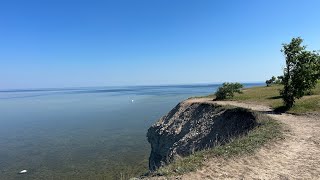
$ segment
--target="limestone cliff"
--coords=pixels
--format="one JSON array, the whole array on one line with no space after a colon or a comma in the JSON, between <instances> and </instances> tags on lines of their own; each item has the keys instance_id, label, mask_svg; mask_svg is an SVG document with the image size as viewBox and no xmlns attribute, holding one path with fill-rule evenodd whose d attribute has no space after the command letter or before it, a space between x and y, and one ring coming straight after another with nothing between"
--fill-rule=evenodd
<instances>
[{"instance_id":1,"label":"limestone cliff","mask_svg":"<svg viewBox=\"0 0 320 180\"><path fill-rule=\"evenodd\" d=\"M184 102L180 103L166 115L164 116L153 125L149 129L147 134L148 140L151 145L151 151L149 159L149 169L153 171L160 167L170 162L178 156L185 156L197 151L227 142L230 138L244 134L257 125L256 119L254 113L248 110L241 108L220 106L212 103L197 103Z\"/></svg>"}]
</instances>

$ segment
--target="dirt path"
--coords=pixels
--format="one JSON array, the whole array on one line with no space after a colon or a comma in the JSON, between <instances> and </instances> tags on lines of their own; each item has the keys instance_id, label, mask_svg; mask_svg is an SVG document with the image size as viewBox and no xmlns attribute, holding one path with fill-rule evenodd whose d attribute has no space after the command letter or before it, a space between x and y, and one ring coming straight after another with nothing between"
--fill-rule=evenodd
<instances>
[{"instance_id":1,"label":"dirt path","mask_svg":"<svg viewBox=\"0 0 320 180\"><path fill-rule=\"evenodd\" d=\"M268 115L284 124L288 130L285 133L285 140L262 148L258 152L253 155L229 160L217 159L210 159L203 168L195 172L189 173L175 179L193 180L198 179L320 179L320 116L314 116L310 117L304 116L297 116L284 113L285 114L276 114L268 113ZM198 102L215 103L223 105L230 105L247 108L263 112L272 112L270 108L262 105L249 104L232 101L210 101L212 100L203 98L201 99L195 99L187 100L187 102Z\"/></svg>"}]
</instances>

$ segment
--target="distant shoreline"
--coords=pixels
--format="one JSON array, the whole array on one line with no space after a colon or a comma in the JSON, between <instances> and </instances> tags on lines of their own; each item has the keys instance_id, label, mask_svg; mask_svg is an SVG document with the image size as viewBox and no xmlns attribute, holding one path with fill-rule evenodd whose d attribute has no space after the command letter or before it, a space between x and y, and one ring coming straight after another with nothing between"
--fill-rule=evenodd
<instances>
[{"instance_id":1,"label":"distant shoreline","mask_svg":"<svg viewBox=\"0 0 320 180\"><path fill-rule=\"evenodd\" d=\"M0 89L0 93L13 92L32 92L61 91L69 91L79 90L102 89L106 89L111 88L109 89L116 88L127 88L144 87L148 88L149 87L187 87L203 87L218 86L222 84L223 83L196 83L194 84L180 84L158 85L133 85L113 86L98 86L78 87L72 87L52 88L4 88ZM263 85L266 83L262 82L250 82L246 83L242 83L245 85Z\"/></svg>"}]
</instances>

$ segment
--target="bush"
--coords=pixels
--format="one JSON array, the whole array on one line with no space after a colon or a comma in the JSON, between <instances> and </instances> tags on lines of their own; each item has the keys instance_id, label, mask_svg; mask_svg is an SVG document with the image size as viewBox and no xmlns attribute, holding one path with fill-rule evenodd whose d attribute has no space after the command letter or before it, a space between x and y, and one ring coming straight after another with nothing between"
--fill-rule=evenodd
<instances>
[{"instance_id":1,"label":"bush","mask_svg":"<svg viewBox=\"0 0 320 180\"><path fill-rule=\"evenodd\" d=\"M239 83L223 83L221 87L219 87L215 94L216 98L216 100L221 100L229 98L232 98L234 95L234 93L241 93L241 88L243 88L243 85Z\"/></svg>"},{"instance_id":2,"label":"bush","mask_svg":"<svg viewBox=\"0 0 320 180\"><path fill-rule=\"evenodd\" d=\"M273 75L272 78L268 80L266 80L266 84L268 87L275 83L276 79L275 75L274 77Z\"/></svg>"},{"instance_id":3,"label":"bush","mask_svg":"<svg viewBox=\"0 0 320 180\"><path fill-rule=\"evenodd\" d=\"M267 82L265 82L267 86L268 87L274 84L282 84L283 80L283 76L276 76L278 77L272 76L272 78L268 80L265 81Z\"/></svg>"},{"instance_id":4,"label":"bush","mask_svg":"<svg viewBox=\"0 0 320 180\"><path fill-rule=\"evenodd\" d=\"M314 88L319 78L319 71L320 57L318 53L314 51L307 51L306 46L302 46L303 39L299 38L293 38L289 44L283 44L282 52L284 53L286 61L286 66L284 70L283 80L284 88L280 93L281 93L286 108L291 108L294 104L296 99L300 98L307 94L310 94L311 89Z\"/></svg>"},{"instance_id":5,"label":"bush","mask_svg":"<svg viewBox=\"0 0 320 180\"><path fill-rule=\"evenodd\" d=\"M274 83L275 84L282 84L283 82L283 76L278 76Z\"/></svg>"}]
</instances>

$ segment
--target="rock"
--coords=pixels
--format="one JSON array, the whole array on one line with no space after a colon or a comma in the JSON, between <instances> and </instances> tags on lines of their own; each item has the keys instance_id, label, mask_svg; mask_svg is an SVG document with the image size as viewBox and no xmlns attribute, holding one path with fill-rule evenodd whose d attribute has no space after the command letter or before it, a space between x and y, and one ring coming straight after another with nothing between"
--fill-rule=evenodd
<instances>
[{"instance_id":1,"label":"rock","mask_svg":"<svg viewBox=\"0 0 320 180\"><path fill-rule=\"evenodd\" d=\"M191 103L183 102L180 103L166 115L164 116L148 129L147 135L148 141L151 145L151 151L149 159L149 167L150 171L154 171L160 167L169 163L179 156L186 156L191 154L196 151L202 150L211 147L213 147L218 144L222 144L234 137L246 133L257 125L256 119L254 113L246 109L234 107L228 107L207 103Z\"/></svg>"}]
</instances>

